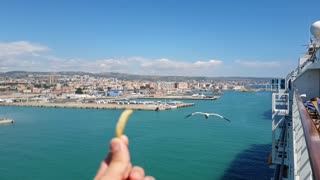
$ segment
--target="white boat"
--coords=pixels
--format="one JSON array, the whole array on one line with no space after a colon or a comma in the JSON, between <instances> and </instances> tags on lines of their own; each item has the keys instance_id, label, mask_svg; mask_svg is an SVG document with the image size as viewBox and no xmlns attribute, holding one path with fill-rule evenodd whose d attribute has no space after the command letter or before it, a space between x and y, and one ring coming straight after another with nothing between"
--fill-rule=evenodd
<instances>
[{"instance_id":1,"label":"white boat","mask_svg":"<svg viewBox=\"0 0 320 180\"><path fill-rule=\"evenodd\" d=\"M177 106L175 105L170 105L170 107L169 105L170 109L177 109Z\"/></svg>"},{"instance_id":2,"label":"white boat","mask_svg":"<svg viewBox=\"0 0 320 180\"><path fill-rule=\"evenodd\" d=\"M5 118L0 118L0 124L9 124L12 123L10 124L14 123L14 120L13 119Z\"/></svg>"}]
</instances>

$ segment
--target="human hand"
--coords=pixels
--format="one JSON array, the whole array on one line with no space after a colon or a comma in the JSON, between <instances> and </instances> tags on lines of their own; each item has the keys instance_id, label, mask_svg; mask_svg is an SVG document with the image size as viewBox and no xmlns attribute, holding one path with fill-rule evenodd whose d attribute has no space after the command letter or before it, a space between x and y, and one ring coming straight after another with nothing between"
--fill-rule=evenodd
<instances>
[{"instance_id":1,"label":"human hand","mask_svg":"<svg viewBox=\"0 0 320 180\"><path fill-rule=\"evenodd\" d=\"M119 138L113 138L110 142L110 151L106 159L102 161L99 169L94 180L155 180L153 177L149 176L145 176L145 173L143 168L137 166L133 167L132 166L130 159L130 153L128 148L129 142L127 136L123 135Z\"/></svg>"}]
</instances>

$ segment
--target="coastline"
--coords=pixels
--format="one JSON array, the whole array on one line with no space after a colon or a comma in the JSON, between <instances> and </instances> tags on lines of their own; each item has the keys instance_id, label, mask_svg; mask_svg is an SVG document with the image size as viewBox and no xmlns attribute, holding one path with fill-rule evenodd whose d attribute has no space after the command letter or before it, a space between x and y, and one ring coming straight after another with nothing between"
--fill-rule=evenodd
<instances>
[{"instance_id":1,"label":"coastline","mask_svg":"<svg viewBox=\"0 0 320 180\"><path fill-rule=\"evenodd\" d=\"M135 104L104 104L84 103L51 103L31 102L24 102L22 103L0 103L0 106L13 106L32 107L36 107L57 108L69 108L90 109L125 109L140 110L153 111L160 106L157 105L153 105ZM180 103L182 104L178 104L173 108L169 106L167 107L160 107L158 110L168 110L176 108L181 108L186 107L193 106L196 104L192 103Z\"/></svg>"}]
</instances>

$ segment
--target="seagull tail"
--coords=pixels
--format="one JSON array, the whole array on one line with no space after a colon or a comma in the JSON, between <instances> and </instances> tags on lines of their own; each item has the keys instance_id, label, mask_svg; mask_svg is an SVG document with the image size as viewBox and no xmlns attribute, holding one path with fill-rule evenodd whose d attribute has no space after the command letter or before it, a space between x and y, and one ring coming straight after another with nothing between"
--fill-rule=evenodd
<instances>
[{"instance_id":1,"label":"seagull tail","mask_svg":"<svg viewBox=\"0 0 320 180\"><path fill-rule=\"evenodd\" d=\"M185 119L191 116L193 114L190 114L186 116L183 118Z\"/></svg>"}]
</instances>

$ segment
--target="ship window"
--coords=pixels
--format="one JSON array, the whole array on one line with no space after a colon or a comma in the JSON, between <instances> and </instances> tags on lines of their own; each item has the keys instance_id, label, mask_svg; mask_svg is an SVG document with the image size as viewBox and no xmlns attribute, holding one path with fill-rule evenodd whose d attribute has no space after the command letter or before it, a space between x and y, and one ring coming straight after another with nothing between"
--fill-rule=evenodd
<instances>
[{"instance_id":1,"label":"ship window","mask_svg":"<svg viewBox=\"0 0 320 180\"><path fill-rule=\"evenodd\" d=\"M280 85L280 89L285 89L285 79L281 79Z\"/></svg>"},{"instance_id":2,"label":"ship window","mask_svg":"<svg viewBox=\"0 0 320 180\"><path fill-rule=\"evenodd\" d=\"M288 85L288 89L291 90L291 84L292 86L291 80L290 78Z\"/></svg>"},{"instance_id":3,"label":"ship window","mask_svg":"<svg viewBox=\"0 0 320 180\"><path fill-rule=\"evenodd\" d=\"M320 56L320 51L319 49L316 53L316 60L319 61L320 59L319 60Z\"/></svg>"}]
</instances>

